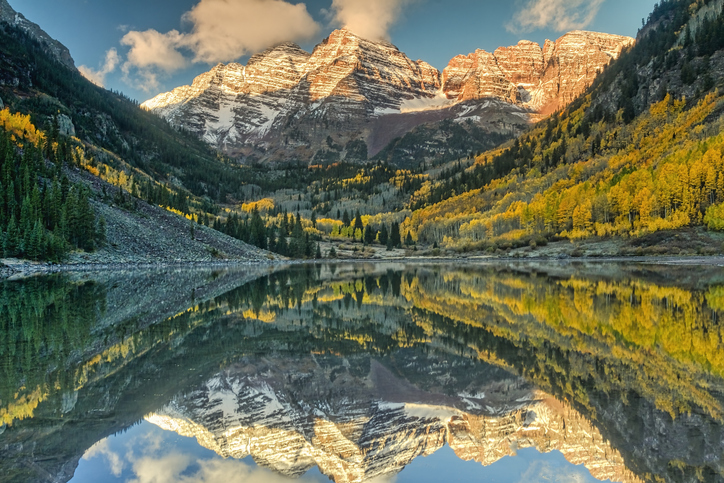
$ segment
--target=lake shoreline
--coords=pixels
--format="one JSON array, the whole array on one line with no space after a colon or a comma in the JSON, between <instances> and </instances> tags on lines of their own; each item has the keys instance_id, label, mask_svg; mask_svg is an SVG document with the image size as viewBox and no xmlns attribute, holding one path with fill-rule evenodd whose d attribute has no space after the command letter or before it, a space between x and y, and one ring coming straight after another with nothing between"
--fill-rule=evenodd
<instances>
[{"instance_id":1,"label":"lake shoreline","mask_svg":"<svg viewBox=\"0 0 724 483\"><path fill-rule=\"evenodd\" d=\"M143 262L135 263L62 263L58 264L16 259L0 259L0 279L60 273L120 271L136 271L156 269L179 268L195 269L200 268L220 268L257 267L265 266L278 268L292 265L342 263L395 263L418 264L457 263L489 264L506 263L521 264L536 263L575 264L629 263L662 265L724 267L724 256L653 256L585 257L528 257L524 258L511 256L477 255L468 257L462 256L435 256L401 257L376 259L354 258L343 258L307 260L240 260L160 262L156 263Z\"/></svg>"}]
</instances>

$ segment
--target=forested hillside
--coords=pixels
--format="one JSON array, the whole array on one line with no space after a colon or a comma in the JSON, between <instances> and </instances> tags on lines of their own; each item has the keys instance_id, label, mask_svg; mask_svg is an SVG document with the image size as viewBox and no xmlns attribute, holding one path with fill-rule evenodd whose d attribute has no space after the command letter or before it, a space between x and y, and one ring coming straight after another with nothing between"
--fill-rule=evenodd
<instances>
[{"instance_id":1,"label":"forested hillside","mask_svg":"<svg viewBox=\"0 0 724 483\"><path fill-rule=\"evenodd\" d=\"M72 120L74 135L85 143L100 148L94 153L95 161L125 171L129 178L135 168L155 180L181 190L186 195L204 196L213 201L225 201L228 196L241 197L245 177L242 170L219 157L215 151L203 143L172 128L163 120L139 108L136 102L92 84L78 72L60 63L46 52L40 44L23 31L7 24L0 23L0 75L3 81L0 93L5 105L13 111L31 115L32 122L41 129L49 130L54 116L63 115Z\"/></svg>"},{"instance_id":2,"label":"forested hillside","mask_svg":"<svg viewBox=\"0 0 724 483\"><path fill-rule=\"evenodd\" d=\"M121 227L134 217L148 218L158 206L187 219L174 221L166 215L158 214L168 223L166 228L181 224L184 228L173 248L164 242L145 247L165 259L183 257L186 250L196 251L192 258L238 256L240 252L256 258L259 251L246 251L243 244L235 244L195 224L219 225L219 216L226 212L218 205L243 199L253 173L231 163L208 146L173 128L156 116L139 108L136 102L92 84L73 68L58 61L41 43L19 28L0 21L0 110L0 164L2 171L0 211L1 256L60 261L72 250L92 251L105 243L105 218L97 213L98 203L109 206L104 212L125 212L109 230L122 238L111 243L122 260L128 261L129 240ZM139 245L130 250L148 262ZM80 169L93 176L74 174ZM195 247L188 246L188 233Z\"/></svg>"},{"instance_id":3,"label":"forested hillside","mask_svg":"<svg viewBox=\"0 0 724 483\"><path fill-rule=\"evenodd\" d=\"M553 115L505 149L478 156L475 165L446 181L426 184L415 194L413 208L417 208L401 227L417 240L457 248L490 248L502 243L539 243L560 237L574 239L619 235L627 237L689 226L704 225L711 229L724 229L724 141L723 126L724 18L721 1L668 0L657 5L639 36L637 43L599 77L590 90L564 111Z\"/></svg>"},{"instance_id":4,"label":"forested hillside","mask_svg":"<svg viewBox=\"0 0 724 483\"><path fill-rule=\"evenodd\" d=\"M0 112L0 238L2 242L2 254L7 257L22 257L36 260L43 259L58 261L72 248L91 250L105 242L105 220L96 217L89 201L90 190L83 184L71 183L62 170L63 160L54 155L58 144L48 139L31 124L28 115L12 115L7 109ZM53 162L47 162L43 151L45 147L52 154Z\"/></svg>"}]
</instances>

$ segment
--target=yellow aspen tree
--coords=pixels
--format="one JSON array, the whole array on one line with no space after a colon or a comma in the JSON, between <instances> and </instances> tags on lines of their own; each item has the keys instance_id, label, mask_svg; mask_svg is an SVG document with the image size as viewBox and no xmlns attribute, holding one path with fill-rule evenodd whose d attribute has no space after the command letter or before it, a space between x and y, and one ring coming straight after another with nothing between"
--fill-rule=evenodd
<instances>
[{"instance_id":1,"label":"yellow aspen tree","mask_svg":"<svg viewBox=\"0 0 724 483\"><path fill-rule=\"evenodd\" d=\"M713 165L710 165L707 169L705 188L706 200L709 205L714 204L716 199L717 182L717 178L715 169Z\"/></svg>"},{"instance_id":2,"label":"yellow aspen tree","mask_svg":"<svg viewBox=\"0 0 724 483\"><path fill-rule=\"evenodd\" d=\"M639 223L641 228L646 228L652 220L652 213L654 205L653 200L653 196L648 187L644 187L637 195L634 201L634 205L638 207L639 217Z\"/></svg>"},{"instance_id":3,"label":"yellow aspen tree","mask_svg":"<svg viewBox=\"0 0 724 483\"><path fill-rule=\"evenodd\" d=\"M583 203L578 205L574 210L572 217L573 217L573 225L575 230L590 231L592 224L592 205L590 199L586 199Z\"/></svg>"}]
</instances>

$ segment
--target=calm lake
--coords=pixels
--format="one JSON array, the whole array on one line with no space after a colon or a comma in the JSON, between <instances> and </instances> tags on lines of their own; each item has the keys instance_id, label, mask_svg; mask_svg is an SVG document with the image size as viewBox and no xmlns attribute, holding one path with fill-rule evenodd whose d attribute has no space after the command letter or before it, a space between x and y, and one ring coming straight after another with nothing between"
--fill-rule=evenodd
<instances>
[{"instance_id":1,"label":"calm lake","mask_svg":"<svg viewBox=\"0 0 724 483\"><path fill-rule=\"evenodd\" d=\"M344 482L709 482L724 481L724 270L719 267L631 264L531 262L500 264L347 263L207 270L193 269L66 274L0 282L0 482L132 482L137 483Z\"/></svg>"}]
</instances>

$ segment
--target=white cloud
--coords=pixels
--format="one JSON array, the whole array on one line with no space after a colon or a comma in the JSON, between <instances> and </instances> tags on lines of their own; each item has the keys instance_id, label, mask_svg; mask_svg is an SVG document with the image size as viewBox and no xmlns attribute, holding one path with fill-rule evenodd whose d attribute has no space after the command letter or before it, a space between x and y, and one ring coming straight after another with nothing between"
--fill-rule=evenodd
<instances>
[{"instance_id":1,"label":"white cloud","mask_svg":"<svg viewBox=\"0 0 724 483\"><path fill-rule=\"evenodd\" d=\"M527 483L531 481L545 481L553 483L585 483L593 479L586 476L590 474L585 467L572 465L558 461L546 461L539 460L532 461L526 470L521 476L519 483ZM559 456L563 459L562 455Z\"/></svg>"},{"instance_id":2,"label":"white cloud","mask_svg":"<svg viewBox=\"0 0 724 483\"><path fill-rule=\"evenodd\" d=\"M152 29L144 31L127 31L120 43L130 48L123 69L125 82L150 93L159 90L159 78L175 73L193 63L202 62L210 64L233 61L248 54L252 54L286 41L299 41L308 40L318 33L319 27L308 12L305 3L292 4L282 0L200 0L182 19L190 25L190 32L184 33L175 30L165 33Z\"/></svg>"},{"instance_id":3,"label":"white cloud","mask_svg":"<svg viewBox=\"0 0 724 483\"><path fill-rule=\"evenodd\" d=\"M231 459L227 460L217 459L199 461L190 456L179 453L170 453L158 458L144 457L137 460L133 463L133 472L135 476L129 483L277 483L312 483L307 478L291 479L262 468L255 468L240 461ZM188 470L197 464L198 466L195 472Z\"/></svg>"},{"instance_id":4,"label":"white cloud","mask_svg":"<svg viewBox=\"0 0 724 483\"><path fill-rule=\"evenodd\" d=\"M98 70L81 65L78 69L82 75L95 84L101 87L104 87L105 80L105 76L115 71L121 60L116 48L112 48L107 51L103 66Z\"/></svg>"},{"instance_id":5,"label":"white cloud","mask_svg":"<svg viewBox=\"0 0 724 483\"><path fill-rule=\"evenodd\" d=\"M333 0L331 8L331 15L336 23L343 27L364 38L372 40L389 40L389 30L398 19L404 7L414 0L369 0L365 1L355 0Z\"/></svg>"},{"instance_id":6,"label":"white cloud","mask_svg":"<svg viewBox=\"0 0 724 483\"><path fill-rule=\"evenodd\" d=\"M527 0L515 14L513 20L506 25L507 30L515 33L530 32L538 29L551 28L558 32L563 32L587 27L595 18L601 6L605 0Z\"/></svg>"},{"instance_id":7,"label":"white cloud","mask_svg":"<svg viewBox=\"0 0 724 483\"><path fill-rule=\"evenodd\" d=\"M319 26L309 14L304 3L294 5L281 0L202 0L184 15L184 19L194 25L191 33L185 36L184 43L195 55L194 61L212 63L233 61L244 55L255 53L285 41L302 41L311 39L319 32Z\"/></svg>"},{"instance_id":8,"label":"white cloud","mask_svg":"<svg viewBox=\"0 0 724 483\"><path fill-rule=\"evenodd\" d=\"M121 44L130 47L127 57L127 64L141 69L158 68L170 74L187 66L188 62L178 49L183 43L184 35L175 30L163 34L155 30L151 29L143 32L137 31L129 31L121 40Z\"/></svg>"},{"instance_id":9,"label":"white cloud","mask_svg":"<svg viewBox=\"0 0 724 483\"><path fill-rule=\"evenodd\" d=\"M128 62L124 64L122 69L124 74L122 78L123 82L131 86L150 94L157 93L161 87L161 84L159 80L159 74L152 69L134 69L132 65Z\"/></svg>"},{"instance_id":10,"label":"white cloud","mask_svg":"<svg viewBox=\"0 0 724 483\"><path fill-rule=\"evenodd\" d=\"M95 444L87 450L83 457L84 460L88 460L101 456L105 457L112 474L117 477L120 477L123 471L125 465L120 456L111 450L108 441L108 437Z\"/></svg>"}]
</instances>

